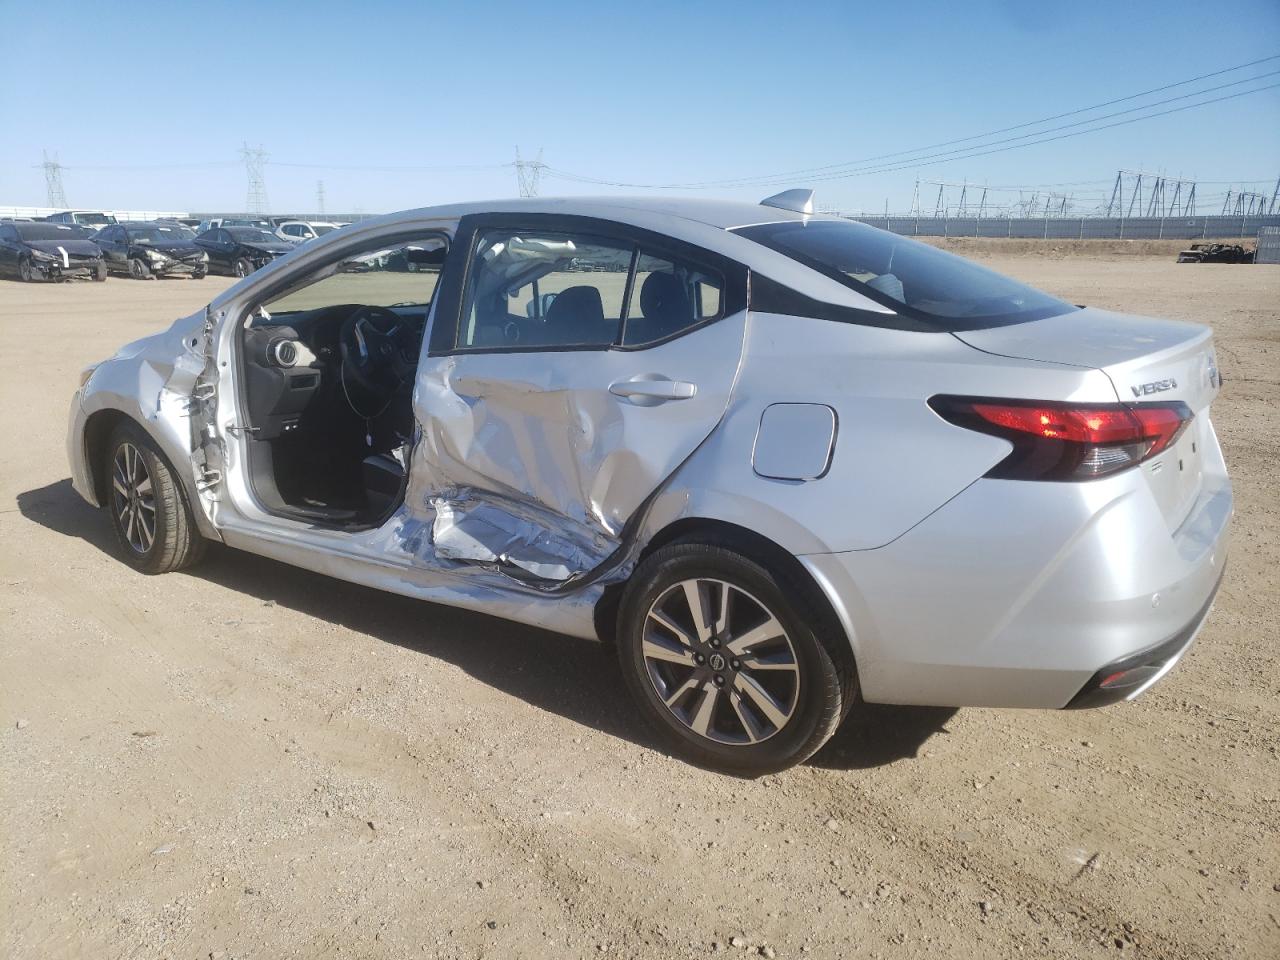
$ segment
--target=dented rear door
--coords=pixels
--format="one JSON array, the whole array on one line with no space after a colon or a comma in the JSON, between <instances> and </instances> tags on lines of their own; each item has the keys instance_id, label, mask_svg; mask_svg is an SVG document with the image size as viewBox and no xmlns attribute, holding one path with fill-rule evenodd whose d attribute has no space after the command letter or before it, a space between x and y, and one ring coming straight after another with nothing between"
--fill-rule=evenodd
<instances>
[{"instance_id":1,"label":"dented rear door","mask_svg":"<svg viewBox=\"0 0 1280 960\"><path fill-rule=\"evenodd\" d=\"M412 493L432 506L434 550L441 559L488 565L536 585L562 585L588 575L608 559L623 541L625 528L645 502L716 427L725 412L740 363L746 322L746 272L700 252L667 246L663 239L615 225L556 217L522 223L487 217L463 222L455 257L449 265L414 400L422 434L413 462ZM651 282L646 300L654 317L672 308L660 295L688 282L704 302L712 296L696 286L698 277L714 277L723 283L716 310L700 309L681 330L645 323L639 307L641 288L654 272L680 277ZM486 312L473 302L493 268L482 265L485 256L502 258L511 280ZM558 330L563 340L607 339L620 298L625 307L612 342L556 344ZM536 288L526 278L540 274Z\"/></svg>"}]
</instances>

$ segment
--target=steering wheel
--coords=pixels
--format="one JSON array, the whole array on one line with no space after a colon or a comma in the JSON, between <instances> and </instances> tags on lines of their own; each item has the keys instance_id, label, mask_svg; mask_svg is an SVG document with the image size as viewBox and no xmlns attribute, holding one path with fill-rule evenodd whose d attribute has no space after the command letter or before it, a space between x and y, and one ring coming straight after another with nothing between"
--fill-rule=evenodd
<instances>
[{"instance_id":1,"label":"steering wheel","mask_svg":"<svg viewBox=\"0 0 1280 960\"><path fill-rule=\"evenodd\" d=\"M403 382L411 376L416 366L417 337L411 325L403 318L386 307L367 305L358 307L343 322L339 331L338 344L341 361L341 376L354 381L366 392L381 402L387 400Z\"/></svg>"}]
</instances>

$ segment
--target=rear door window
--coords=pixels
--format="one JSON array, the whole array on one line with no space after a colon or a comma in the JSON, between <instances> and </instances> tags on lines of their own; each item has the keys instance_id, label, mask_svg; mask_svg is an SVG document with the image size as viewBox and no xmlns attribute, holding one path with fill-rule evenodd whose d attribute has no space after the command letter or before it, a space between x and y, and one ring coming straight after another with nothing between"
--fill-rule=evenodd
<instances>
[{"instance_id":1,"label":"rear door window","mask_svg":"<svg viewBox=\"0 0 1280 960\"><path fill-rule=\"evenodd\" d=\"M503 229L483 231L477 238L457 346L467 348L504 346L515 347L607 347L616 343L621 326L627 283L635 251L630 243L580 234Z\"/></svg>"}]
</instances>

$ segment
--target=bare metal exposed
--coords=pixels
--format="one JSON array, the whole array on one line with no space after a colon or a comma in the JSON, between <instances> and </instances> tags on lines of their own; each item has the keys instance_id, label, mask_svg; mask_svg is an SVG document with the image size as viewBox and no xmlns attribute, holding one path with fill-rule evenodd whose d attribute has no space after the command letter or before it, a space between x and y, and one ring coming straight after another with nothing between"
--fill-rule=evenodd
<instances>
[{"instance_id":1,"label":"bare metal exposed","mask_svg":"<svg viewBox=\"0 0 1280 960\"><path fill-rule=\"evenodd\" d=\"M818 749L857 696L877 702L1055 708L1100 705L1138 696L1181 658L1208 612L1225 564L1232 492L1208 412L1220 385L1208 328L1073 306L920 243L848 221L813 214L808 191L788 191L762 205L695 201L540 199L426 208L350 225L274 259L193 315L86 370L72 406L68 447L76 490L110 514L127 561L150 573L190 564L210 540L374 587L616 644L624 675L640 709L683 757L748 774L786 767Z\"/></svg>"}]
</instances>

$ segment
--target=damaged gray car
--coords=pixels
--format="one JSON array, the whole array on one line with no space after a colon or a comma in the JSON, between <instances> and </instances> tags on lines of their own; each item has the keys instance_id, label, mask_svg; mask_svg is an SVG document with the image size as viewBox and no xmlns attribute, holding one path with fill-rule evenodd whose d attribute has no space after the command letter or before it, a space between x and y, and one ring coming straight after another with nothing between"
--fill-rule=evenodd
<instances>
[{"instance_id":1,"label":"damaged gray car","mask_svg":"<svg viewBox=\"0 0 1280 960\"><path fill-rule=\"evenodd\" d=\"M807 191L788 191L759 205L702 201L536 199L422 209L361 222L297 249L220 294L207 308L85 370L72 407L68 446L75 489L110 516L124 559L155 574L193 564L211 540L354 582L613 644L636 704L674 752L702 765L749 775L782 769L809 756L832 734L854 701L1055 708L1097 706L1135 697L1173 668L1207 616L1225 561L1232 492L1208 410L1220 383L1208 328L1077 307L928 246L854 222L814 215Z\"/></svg>"}]
</instances>

